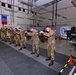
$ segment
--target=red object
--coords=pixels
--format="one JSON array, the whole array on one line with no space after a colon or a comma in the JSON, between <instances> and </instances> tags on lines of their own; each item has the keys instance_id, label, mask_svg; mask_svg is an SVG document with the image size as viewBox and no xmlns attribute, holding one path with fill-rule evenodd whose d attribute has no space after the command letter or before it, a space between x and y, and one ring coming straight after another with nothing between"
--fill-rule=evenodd
<instances>
[{"instance_id":1,"label":"red object","mask_svg":"<svg viewBox=\"0 0 76 75\"><path fill-rule=\"evenodd\" d=\"M68 64L73 65L74 64L73 60L72 55L71 55L68 61Z\"/></svg>"},{"instance_id":2,"label":"red object","mask_svg":"<svg viewBox=\"0 0 76 75\"><path fill-rule=\"evenodd\" d=\"M7 24L7 21L2 21L2 24L5 25Z\"/></svg>"},{"instance_id":3,"label":"red object","mask_svg":"<svg viewBox=\"0 0 76 75\"><path fill-rule=\"evenodd\" d=\"M60 35L57 39L58 41L63 39L62 38Z\"/></svg>"},{"instance_id":4,"label":"red object","mask_svg":"<svg viewBox=\"0 0 76 75\"><path fill-rule=\"evenodd\" d=\"M62 38L63 37L59 36L59 40L62 40Z\"/></svg>"}]
</instances>

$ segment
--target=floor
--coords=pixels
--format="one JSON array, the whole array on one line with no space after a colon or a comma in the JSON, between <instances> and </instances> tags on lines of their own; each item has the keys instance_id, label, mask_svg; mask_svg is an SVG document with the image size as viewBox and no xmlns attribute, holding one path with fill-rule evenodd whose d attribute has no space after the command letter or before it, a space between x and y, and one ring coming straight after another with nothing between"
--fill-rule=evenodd
<instances>
[{"instance_id":1,"label":"floor","mask_svg":"<svg viewBox=\"0 0 76 75\"><path fill-rule=\"evenodd\" d=\"M63 54L68 56L72 55L72 56L76 57L76 49L75 51L74 47L70 42L70 40L59 40L61 41L56 40L56 50L54 50L58 53ZM47 42L44 43L40 42L39 47L45 49L46 49L47 43ZM27 43L31 45L32 41L31 43L31 40L27 40Z\"/></svg>"},{"instance_id":2,"label":"floor","mask_svg":"<svg viewBox=\"0 0 76 75\"><path fill-rule=\"evenodd\" d=\"M76 54L75 56L75 51L73 47L69 42L69 40L66 40L56 41L56 48L57 48L55 52L55 62L53 66L49 67L48 64L50 61L45 61L46 55L46 44L48 43L44 43L40 42L40 55L37 59L36 55L32 55L30 54L31 52L32 47L31 46L31 42L29 39L27 42L27 48L20 51L17 50L21 47L17 46L19 47L14 47L14 44L10 45L9 46L9 42L4 42L0 40L0 75L58 75L59 71L63 68L64 64L66 63L70 55L73 55L75 58ZM74 66L68 66L61 75L69 75L69 73L73 67Z\"/></svg>"}]
</instances>

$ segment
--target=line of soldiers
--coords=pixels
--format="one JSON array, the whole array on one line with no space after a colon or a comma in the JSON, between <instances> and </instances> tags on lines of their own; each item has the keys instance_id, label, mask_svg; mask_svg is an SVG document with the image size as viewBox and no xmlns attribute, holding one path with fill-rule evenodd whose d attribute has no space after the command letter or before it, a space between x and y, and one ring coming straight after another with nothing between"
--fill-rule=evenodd
<instances>
[{"instance_id":1,"label":"line of soldiers","mask_svg":"<svg viewBox=\"0 0 76 75\"><path fill-rule=\"evenodd\" d=\"M5 29L6 28L1 28L0 31L0 38L4 41L6 42L7 40L7 33L11 34L10 35L9 37L10 43L9 44L15 43L15 47L16 46L20 45L20 49L18 50L23 50L21 49L26 48L26 35L27 35L31 36L32 44L32 53L30 54L35 54L36 53L37 54L36 57L39 57L40 52L39 51L39 42L40 40L39 39L38 32L33 28L30 29L30 32L22 30L22 28L21 28L14 30L13 29L11 26L8 30L7 28ZM47 58L46 61L51 60L49 64L47 65L52 66L54 64L55 56L54 58L54 53L56 48L55 47L55 31L53 31L50 27L46 27L46 32L42 31L39 32L39 34L42 34L48 38L48 41L46 50L47 54Z\"/></svg>"}]
</instances>

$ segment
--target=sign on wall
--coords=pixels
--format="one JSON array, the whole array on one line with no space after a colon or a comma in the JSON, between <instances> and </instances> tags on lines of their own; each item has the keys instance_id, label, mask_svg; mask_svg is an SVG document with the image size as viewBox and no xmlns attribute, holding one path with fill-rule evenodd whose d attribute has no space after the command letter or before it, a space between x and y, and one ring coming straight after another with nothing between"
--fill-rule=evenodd
<instances>
[{"instance_id":1,"label":"sign on wall","mask_svg":"<svg viewBox=\"0 0 76 75\"><path fill-rule=\"evenodd\" d=\"M7 25L7 16L6 15L2 15L2 23L3 25Z\"/></svg>"},{"instance_id":2,"label":"sign on wall","mask_svg":"<svg viewBox=\"0 0 76 75\"><path fill-rule=\"evenodd\" d=\"M60 34L62 38L66 39L67 38L67 34L65 32L66 30L70 30L71 28L71 26L61 26L60 29Z\"/></svg>"}]
</instances>

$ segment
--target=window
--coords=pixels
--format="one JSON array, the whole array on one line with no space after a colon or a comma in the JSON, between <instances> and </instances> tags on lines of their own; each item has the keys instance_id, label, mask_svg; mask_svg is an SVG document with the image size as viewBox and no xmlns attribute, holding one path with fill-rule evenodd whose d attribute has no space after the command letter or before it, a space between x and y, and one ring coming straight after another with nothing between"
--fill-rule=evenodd
<instances>
[{"instance_id":1,"label":"window","mask_svg":"<svg viewBox=\"0 0 76 75\"><path fill-rule=\"evenodd\" d=\"M11 8L11 6L12 5L8 4L8 8Z\"/></svg>"},{"instance_id":2,"label":"window","mask_svg":"<svg viewBox=\"0 0 76 75\"><path fill-rule=\"evenodd\" d=\"M4 4L2 1L1 6L5 7L5 2Z\"/></svg>"},{"instance_id":3,"label":"window","mask_svg":"<svg viewBox=\"0 0 76 75\"><path fill-rule=\"evenodd\" d=\"M23 12L25 12L25 9L23 9Z\"/></svg>"},{"instance_id":4,"label":"window","mask_svg":"<svg viewBox=\"0 0 76 75\"><path fill-rule=\"evenodd\" d=\"M19 6L18 10L21 11L21 8Z\"/></svg>"}]
</instances>

